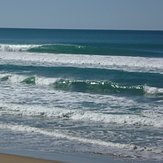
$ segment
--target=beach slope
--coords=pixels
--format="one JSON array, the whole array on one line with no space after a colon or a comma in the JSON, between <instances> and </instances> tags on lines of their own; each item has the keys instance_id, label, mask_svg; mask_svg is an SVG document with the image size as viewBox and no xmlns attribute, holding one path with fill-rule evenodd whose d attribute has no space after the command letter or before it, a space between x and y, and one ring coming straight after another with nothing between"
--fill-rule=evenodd
<instances>
[{"instance_id":1,"label":"beach slope","mask_svg":"<svg viewBox=\"0 0 163 163\"><path fill-rule=\"evenodd\" d=\"M15 163L59 163L59 161L54 161L46 160L38 159L27 157L12 155L4 154L0 154L0 162L5 163L12 163L10 162Z\"/></svg>"}]
</instances>

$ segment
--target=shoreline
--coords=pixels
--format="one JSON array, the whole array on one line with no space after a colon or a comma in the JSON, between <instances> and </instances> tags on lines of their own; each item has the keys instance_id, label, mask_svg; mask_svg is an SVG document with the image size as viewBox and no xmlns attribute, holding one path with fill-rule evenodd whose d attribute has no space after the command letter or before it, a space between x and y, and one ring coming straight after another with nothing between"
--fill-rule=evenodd
<instances>
[{"instance_id":1,"label":"shoreline","mask_svg":"<svg viewBox=\"0 0 163 163\"><path fill-rule=\"evenodd\" d=\"M121 163L127 163L125 162L120 159L116 160L115 158L111 157L107 157L99 155L84 154L78 153L65 153L59 152L53 153L37 151L32 151L13 149L7 150L3 149L3 150L4 151L0 150L0 162L3 155L4 156L15 156L21 158L27 158L44 161L40 163L62 163L66 162L73 163L97 163L101 162L106 163L110 162L111 163L119 163L120 160L121 160ZM11 161L14 160L11 158L9 162L4 162L2 163L10 163L10 162L17 163L22 163L22 162L15 162ZM36 163L38 162L30 162L29 163ZM49 162L44 162L46 161L51 161ZM28 163L28 162L26 162L24 163Z\"/></svg>"},{"instance_id":2,"label":"shoreline","mask_svg":"<svg viewBox=\"0 0 163 163\"><path fill-rule=\"evenodd\" d=\"M60 161L52 160L48 160L36 158L31 157L23 156L8 154L4 154L0 153L0 161L2 161L4 163L12 163L10 162L17 163L23 163L21 162L26 163L61 163Z\"/></svg>"},{"instance_id":3,"label":"shoreline","mask_svg":"<svg viewBox=\"0 0 163 163\"><path fill-rule=\"evenodd\" d=\"M5 152L0 151L0 162L7 163L12 163L10 162L17 163L62 163L66 162L73 163L101 163L99 162L108 163L161 163L161 160L153 160L149 158L148 160L134 159L124 158L109 156L94 155L80 154L74 154L58 153L48 154L45 152L38 153L34 151L30 151L33 153L23 152L18 151L16 152L3 151Z\"/></svg>"}]
</instances>

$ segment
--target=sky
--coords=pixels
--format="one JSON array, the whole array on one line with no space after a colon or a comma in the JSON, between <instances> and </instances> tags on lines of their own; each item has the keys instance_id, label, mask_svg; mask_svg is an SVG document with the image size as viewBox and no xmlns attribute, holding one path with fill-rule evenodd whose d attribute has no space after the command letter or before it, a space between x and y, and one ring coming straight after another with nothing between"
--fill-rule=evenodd
<instances>
[{"instance_id":1,"label":"sky","mask_svg":"<svg viewBox=\"0 0 163 163\"><path fill-rule=\"evenodd\" d=\"M127 29L134 30L163 30L163 0L0 0L0 27L17 28L36 28L73 29L119 29L123 30Z\"/></svg>"}]
</instances>

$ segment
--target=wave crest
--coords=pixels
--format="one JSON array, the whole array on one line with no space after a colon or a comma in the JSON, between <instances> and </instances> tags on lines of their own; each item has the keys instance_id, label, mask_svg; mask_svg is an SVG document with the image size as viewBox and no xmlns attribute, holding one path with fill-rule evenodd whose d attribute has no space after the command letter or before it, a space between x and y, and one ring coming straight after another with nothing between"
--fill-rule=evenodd
<instances>
[{"instance_id":1,"label":"wave crest","mask_svg":"<svg viewBox=\"0 0 163 163\"><path fill-rule=\"evenodd\" d=\"M17 52L13 53L7 52L1 52L0 56L1 60L0 59L0 64L6 65L7 64L17 65L36 66L53 67L62 66L67 67L90 68L103 69L118 70L130 72L141 72L154 73L158 73L163 74L163 59L161 58L134 57L122 56L118 56L90 55L76 54L50 54L36 53L22 52L24 53ZM17 51L20 51L19 47Z\"/></svg>"},{"instance_id":2,"label":"wave crest","mask_svg":"<svg viewBox=\"0 0 163 163\"><path fill-rule=\"evenodd\" d=\"M15 75L7 74L4 74L0 75L0 82L6 82L27 84L37 85L48 86L52 88L57 90L70 91L79 92L90 93L103 94L118 93L129 95L140 95L159 96L163 96L163 88L152 87L145 84L146 85L125 85L111 81L105 81L107 80L102 81L98 80L78 80L64 79L52 78L48 78L37 76L27 76L19 75L13 74Z\"/></svg>"},{"instance_id":3,"label":"wave crest","mask_svg":"<svg viewBox=\"0 0 163 163\"><path fill-rule=\"evenodd\" d=\"M28 44L25 45L21 44L23 45L19 44L15 45L17 44L0 44L0 51L7 52L18 52L27 51L32 48L37 48L41 46L42 45L34 45Z\"/></svg>"},{"instance_id":4,"label":"wave crest","mask_svg":"<svg viewBox=\"0 0 163 163\"><path fill-rule=\"evenodd\" d=\"M74 54L82 53L82 52L86 53L86 52L82 50L86 50L88 49L84 46L78 45L60 44L39 44L41 45L33 44L0 44L0 51L7 52L23 52L27 51L32 52L49 53L72 53L70 54L76 53Z\"/></svg>"},{"instance_id":5,"label":"wave crest","mask_svg":"<svg viewBox=\"0 0 163 163\"><path fill-rule=\"evenodd\" d=\"M67 90L72 91L87 92L104 94L111 93L119 93L136 94L144 94L144 87L141 85L132 86L122 85L121 84L110 81L96 81L78 80L67 80L61 79L57 81L53 84L53 85L55 89Z\"/></svg>"}]
</instances>

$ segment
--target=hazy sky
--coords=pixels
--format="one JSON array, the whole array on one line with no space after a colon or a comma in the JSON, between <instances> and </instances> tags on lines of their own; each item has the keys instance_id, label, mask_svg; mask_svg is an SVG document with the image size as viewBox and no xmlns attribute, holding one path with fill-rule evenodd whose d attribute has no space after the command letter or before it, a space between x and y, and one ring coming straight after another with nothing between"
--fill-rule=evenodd
<instances>
[{"instance_id":1,"label":"hazy sky","mask_svg":"<svg viewBox=\"0 0 163 163\"><path fill-rule=\"evenodd\" d=\"M97 29L138 29L159 30L163 30L163 0L0 0L0 27L5 27L42 28L64 28Z\"/></svg>"}]
</instances>

